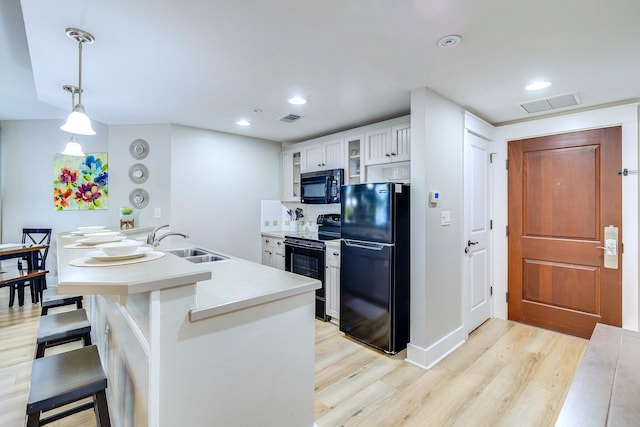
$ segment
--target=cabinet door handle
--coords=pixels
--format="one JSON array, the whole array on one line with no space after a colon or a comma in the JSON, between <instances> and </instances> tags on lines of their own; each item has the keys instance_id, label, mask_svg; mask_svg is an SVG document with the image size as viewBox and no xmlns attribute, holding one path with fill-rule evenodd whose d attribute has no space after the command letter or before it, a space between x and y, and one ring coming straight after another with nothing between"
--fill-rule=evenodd
<instances>
[{"instance_id":1,"label":"cabinet door handle","mask_svg":"<svg viewBox=\"0 0 640 427\"><path fill-rule=\"evenodd\" d=\"M397 154L392 152L391 155L392 156L396 156Z\"/></svg>"},{"instance_id":2,"label":"cabinet door handle","mask_svg":"<svg viewBox=\"0 0 640 427\"><path fill-rule=\"evenodd\" d=\"M279 241L277 243L278 247L279 246L283 243Z\"/></svg>"},{"instance_id":3,"label":"cabinet door handle","mask_svg":"<svg viewBox=\"0 0 640 427\"><path fill-rule=\"evenodd\" d=\"M340 255L339 252L334 252L333 255L335 256L339 256Z\"/></svg>"},{"instance_id":4,"label":"cabinet door handle","mask_svg":"<svg viewBox=\"0 0 640 427\"><path fill-rule=\"evenodd\" d=\"M268 244L269 242L268 238L267 240L266 238L265 243Z\"/></svg>"},{"instance_id":5,"label":"cabinet door handle","mask_svg":"<svg viewBox=\"0 0 640 427\"><path fill-rule=\"evenodd\" d=\"M391 154L388 153L384 155L387 157L391 157Z\"/></svg>"}]
</instances>

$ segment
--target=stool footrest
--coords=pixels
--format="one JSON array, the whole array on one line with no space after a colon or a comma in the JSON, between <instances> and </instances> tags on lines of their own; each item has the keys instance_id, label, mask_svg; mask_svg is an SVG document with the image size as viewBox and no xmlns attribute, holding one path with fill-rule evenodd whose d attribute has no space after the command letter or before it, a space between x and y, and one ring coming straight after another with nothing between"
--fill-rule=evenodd
<instances>
[{"instance_id":1,"label":"stool footrest","mask_svg":"<svg viewBox=\"0 0 640 427\"><path fill-rule=\"evenodd\" d=\"M40 425L45 425L59 420L71 415L87 410L94 408L94 402L87 402L87 403L80 405L76 407L65 410L58 413L45 418L41 418L39 422Z\"/></svg>"}]
</instances>

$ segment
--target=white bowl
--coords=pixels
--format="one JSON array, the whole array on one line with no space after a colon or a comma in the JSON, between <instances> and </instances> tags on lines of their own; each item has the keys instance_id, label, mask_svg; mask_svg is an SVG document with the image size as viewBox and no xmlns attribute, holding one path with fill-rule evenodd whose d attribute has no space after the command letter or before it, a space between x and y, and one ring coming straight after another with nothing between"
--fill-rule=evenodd
<instances>
[{"instance_id":1,"label":"white bowl","mask_svg":"<svg viewBox=\"0 0 640 427\"><path fill-rule=\"evenodd\" d=\"M136 249L144 244L144 242L135 240L125 240L117 242L105 243L97 245L94 247L101 249L106 255L111 256L122 256L129 255L136 251Z\"/></svg>"},{"instance_id":2,"label":"white bowl","mask_svg":"<svg viewBox=\"0 0 640 427\"><path fill-rule=\"evenodd\" d=\"M85 237L90 241L97 242L104 241L104 242L108 241L112 241L115 237L120 235L120 233L116 231L103 231L105 232L101 232L91 233L85 234Z\"/></svg>"},{"instance_id":3,"label":"white bowl","mask_svg":"<svg viewBox=\"0 0 640 427\"><path fill-rule=\"evenodd\" d=\"M107 227L105 226L81 226L83 227L78 227L78 229L80 232L87 233L94 233L102 231Z\"/></svg>"}]
</instances>

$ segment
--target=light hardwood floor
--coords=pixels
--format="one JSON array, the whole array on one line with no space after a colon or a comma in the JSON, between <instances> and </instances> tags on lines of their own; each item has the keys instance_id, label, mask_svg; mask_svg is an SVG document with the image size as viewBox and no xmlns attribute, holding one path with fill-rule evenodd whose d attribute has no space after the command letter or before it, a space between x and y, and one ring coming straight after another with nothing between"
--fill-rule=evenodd
<instances>
[{"instance_id":1,"label":"light hardwood floor","mask_svg":"<svg viewBox=\"0 0 640 427\"><path fill-rule=\"evenodd\" d=\"M392 357L382 355L344 337L334 325L316 322L316 391L315 418L319 427L348 426L543 426L554 425L575 373L588 344L587 340L508 321L491 319L474 331L465 344L430 370L426 371L404 361L406 354L402 352Z\"/></svg>"},{"instance_id":2,"label":"light hardwood floor","mask_svg":"<svg viewBox=\"0 0 640 427\"><path fill-rule=\"evenodd\" d=\"M428 372L404 361L405 352L389 357L344 337L335 325L316 321L316 386L315 419L319 427L350 426L545 426L554 424L588 342L582 339L503 320L491 319L471 334L468 342ZM8 308L8 289L0 289L0 426L11 427L24 425L24 416L40 306L28 303L23 307ZM87 411L49 425L54 426L96 426L92 411ZM49 351L63 351L65 346L60 346ZM67 344L67 349L78 344Z\"/></svg>"}]
</instances>

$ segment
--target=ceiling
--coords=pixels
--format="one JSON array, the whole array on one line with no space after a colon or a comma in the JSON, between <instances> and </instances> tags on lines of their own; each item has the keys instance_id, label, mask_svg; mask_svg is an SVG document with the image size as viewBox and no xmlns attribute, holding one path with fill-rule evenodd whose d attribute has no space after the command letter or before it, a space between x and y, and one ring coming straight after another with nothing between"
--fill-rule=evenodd
<instances>
[{"instance_id":1,"label":"ceiling","mask_svg":"<svg viewBox=\"0 0 640 427\"><path fill-rule=\"evenodd\" d=\"M3 0L0 5L0 120L33 119L63 119L71 108L70 95L62 90L63 84L77 84L78 44L66 36L65 29L72 26L91 32L97 41L83 47L83 103L90 118L108 125L172 123L286 142L298 141L410 113L410 91L426 86L495 125L550 113L527 114L518 103L578 91L581 104L553 112L640 100L640 0L508 0L313 0L179 0ZM442 49L435 44L440 37L451 34L463 36L460 46ZM526 92L524 86L534 80L551 80L551 87L535 92ZM305 106L288 105L287 99L296 93L310 99ZM289 124L276 120L288 112L303 117ZM243 128L234 123L242 118L254 124Z\"/></svg>"}]
</instances>

